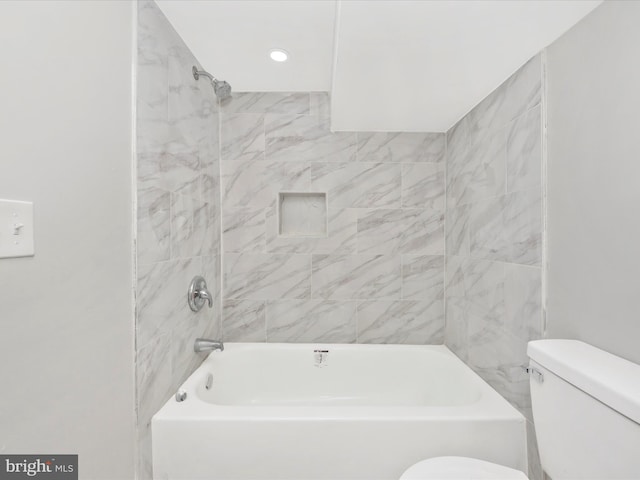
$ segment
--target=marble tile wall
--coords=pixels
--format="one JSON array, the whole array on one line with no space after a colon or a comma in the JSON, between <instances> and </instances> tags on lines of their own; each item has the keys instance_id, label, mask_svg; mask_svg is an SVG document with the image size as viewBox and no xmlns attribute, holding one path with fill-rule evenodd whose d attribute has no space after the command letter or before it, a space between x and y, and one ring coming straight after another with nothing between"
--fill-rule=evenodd
<instances>
[{"instance_id":1,"label":"marble tile wall","mask_svg":"<svg viewBox=\"0 0 640 480\"><path fill-rule=\"evenodd\" d=\"M329 96L324 93L235 93L232 100L224 105L221 112L221 157L224 266L223 338L227 341L404 343L413 344L442 343L444 339L444 270L445 134L411 133L330 132ZM326 193L327 235L313 236L280 235L279 192Z\"/></svg>"},{"instance_id":2,"label":"marble tile wall","mask_svg":"<svg viewBox=\"0 0 640 480\"><path fill-rule=\"evenodd\" d=\"M542 479L533 431L528 379L521 367L527 363L526 346L528 341L541 338L542 332L542 96L542 57L538 54L514 74L447 132L446 189L446 344L473 369L525 415L528 420L530 452L530 479Z\"/></svg>"},{"instance_id":3,"label":"marble tile wall","mask_svg":"<svg viewBox=\"0 0 640 480\"><path fill-rule=\"evenodd\" d=\"M197 336L219 336L219 321L221 309L220 193L218 127L218 109L212 87L205 81L195 82L191 72L192 65L200 65L153 1L138 1L137 110L137 233L136 350L137 414L139 454L138 479L152 479L150 424L151 417L177 389L204 358L193 353L192 344ZM203 275L216 298L213 308L194 313L187 306L186 294L190 281L196 275Z\"/></svg>"}]
</instances>

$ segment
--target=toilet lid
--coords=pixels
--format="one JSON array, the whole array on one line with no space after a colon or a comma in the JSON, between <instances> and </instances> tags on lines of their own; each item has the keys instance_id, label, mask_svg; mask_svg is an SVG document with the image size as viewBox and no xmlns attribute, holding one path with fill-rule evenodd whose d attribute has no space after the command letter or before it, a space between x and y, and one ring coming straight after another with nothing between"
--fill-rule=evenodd
<instances>
[{"instance_id":1,"label":"toilet lid","mask_svg":"<svg viewBox=\"0 0 640 480\"><path fill-rule=\"evenodd\" d=\"M520 471L493 463L476 459L464 457L436 457L418 462L405 471L399 480L527 480L527 476Z\"/></svg>"}]
</instances>

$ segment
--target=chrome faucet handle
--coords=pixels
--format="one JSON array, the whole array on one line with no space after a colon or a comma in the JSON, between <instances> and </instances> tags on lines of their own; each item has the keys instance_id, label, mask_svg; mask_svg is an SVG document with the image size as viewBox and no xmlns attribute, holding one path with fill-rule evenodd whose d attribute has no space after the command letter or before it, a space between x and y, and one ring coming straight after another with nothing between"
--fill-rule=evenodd
<instances>
[{"instance_id":1,"label":"chrome faucet handle","mask_svg":"<svg viewBox=\"0 0 640 480\"><path fill-rule=\"evenodd\" d=\"M213 304L213 299L211 294L205 287L197 292L197 294L199 298L207 301L208 303L209 308L212 308Z\"/></svg>"},{"instance_id":2,"label":"chrome faucet handle","mask_svg":"<svg viewBox=\"0 0 640 480\"><path fill-rule=\"evenodd\" d=\"M189 287L188 294L188 304L192 311L197 312L202 309L206 301L211 309L213 305L213 298L210 292L208 291L205 279L201 276L195 276L193 279Z\"/></svg>"}]
</instances>

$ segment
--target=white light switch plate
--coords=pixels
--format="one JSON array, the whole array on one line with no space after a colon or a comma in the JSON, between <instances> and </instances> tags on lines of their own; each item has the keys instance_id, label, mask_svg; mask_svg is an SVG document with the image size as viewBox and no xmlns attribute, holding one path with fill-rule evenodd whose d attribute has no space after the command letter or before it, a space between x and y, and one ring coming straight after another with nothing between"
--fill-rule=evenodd
<instances>
[{"instance_id":1,"label":"white light switch plate","mask_svg":"<svg viewBox=\"0 0 640 480\"><path fill-rule=\"evenodd\" d=\"M0 199L0 258L23 257L34 255L34 227L33 202L5 200Z\"/></svg>"}]
</instances>

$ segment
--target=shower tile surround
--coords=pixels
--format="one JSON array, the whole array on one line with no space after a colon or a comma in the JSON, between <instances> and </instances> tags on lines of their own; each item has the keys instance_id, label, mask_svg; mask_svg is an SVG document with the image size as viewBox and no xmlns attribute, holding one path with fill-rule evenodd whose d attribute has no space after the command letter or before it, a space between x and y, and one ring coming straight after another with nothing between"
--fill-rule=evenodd
<instances>
[{"instance_id":1,"label":"shower tile surround","mask_svg":"<svg viewBox=\"0 0 640 480\"><path fill-rule=\"evenodd\" d=\"M200 336L218 337L221 306L221 279L218 108L211 86L205 81L195 82L191 72L192 65L200 65L153 1L138 1L137 112L137 221L136 360L138 447L138 479L152 479L150 421L152 416L195 369L205 357L193 354L193 340ZM204 275L215 298L214 309L205 308L196 314L187 307L186 294L190 281L196 275Z\"/></svg>"},{"instance_id":2,"label":"shower tile surround","mask_svg":"<svg viewBox=\"0 0 640 480\"><path fill-rule=\"evenodd\" d=\"M543 58L540 53L529 61L447 132L446 215L446 335L446 344L485 380L524 414L528 421L530 479L542 479L533 430L528 378L521 368L528 363L526 348L527 341L541 338L543 321L542 314L542 107Z\"/></svg>"},{"instance_id":3,"label":"shower tile surround","mask_svg":"<svg viewBox=\"0 0 640 480\"><path fill-rule=\"evenodd\" d=\"M531 420L528 380L520 368L526 361L526 341L542 336L541 285L542 228L541 211L541 56L532 59L446 133L330 132L329 96L324 93L236 93L219 111L208 83L194 81L189 69L199 64L153 2L139 1L137 129L137 316L136 321L138 437L140 449L139 478L151 478L149 419L202 360L191 352L191 342L198 336L222 337L225 341L400 343L422 344L443 342ZM325 234L313 223L308 235L282 234L279 197L284 193L326 195ZM192 276L203 273L216 297L215 308L195 314L186 307L185 291ZM531 479L540 479L532 425L529 421ZM294 225L301 220L293 208Z\"/></svg>"},{"instance_id":4,"label":"shower tile surround","mask_svg":"<svg viewBox=\"0 0 640 480\"><path fill-rule=\"evenodd\" d=\"M413 344L444 343L444 267L445 135L441 133L406 133L330 132L329 96L325 93L237 93L221 108L221 156L224 270L222 334L225 341L406 343ZM281 201L292 191L308 202L284 212ZM282 232L282 227L294 223L301 234ZM326 217L326 226L318 219Z\"/></svg>"}]
</instances>

